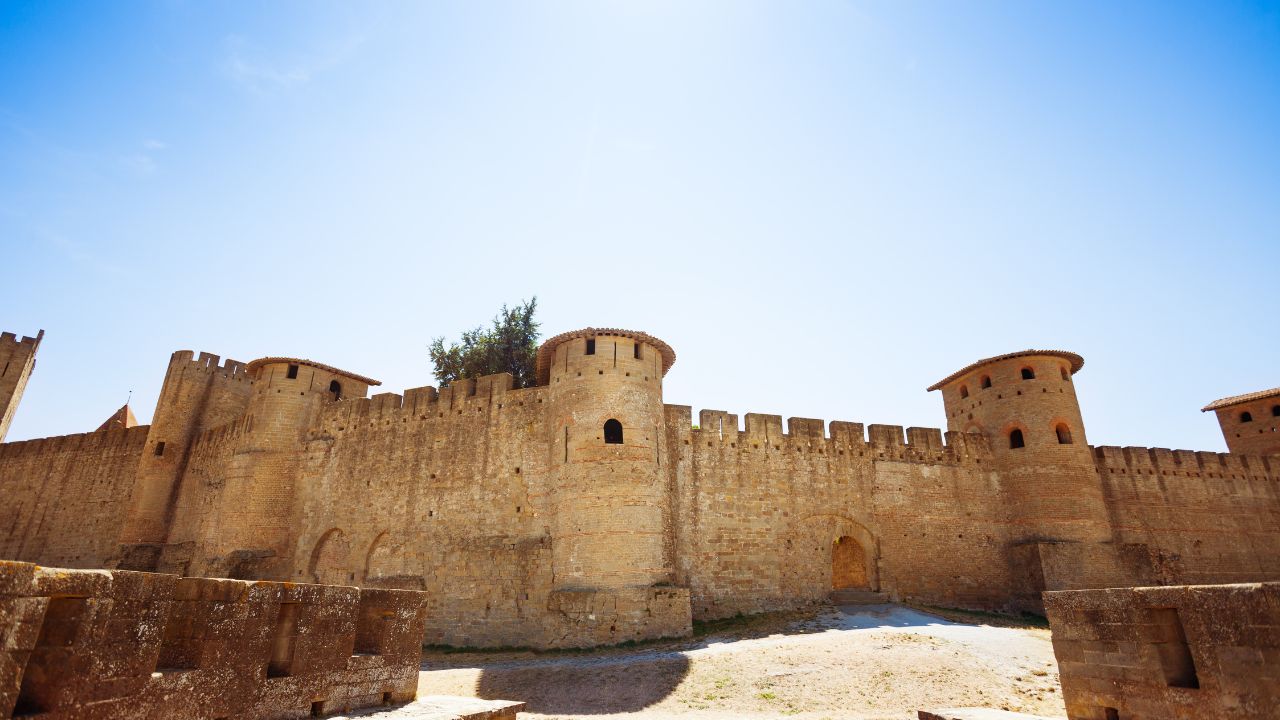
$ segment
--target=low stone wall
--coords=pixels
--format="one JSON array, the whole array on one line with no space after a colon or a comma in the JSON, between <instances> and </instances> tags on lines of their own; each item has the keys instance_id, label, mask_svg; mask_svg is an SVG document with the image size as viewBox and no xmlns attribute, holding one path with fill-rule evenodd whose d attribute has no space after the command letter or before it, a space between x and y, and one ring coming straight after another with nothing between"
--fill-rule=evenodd
<instances>
[{"instance_id":1,"label":"low stone wall","mask_svg":"<svg viewBox=\"0 0 1280 720\"><path fill-rule=\"evenodd\" d=\"M1071 720L1225 720L1275 717L1280 703L1280 583L1179 586L1048 592L1043 595L1068 714Z\"/></svg>"},{"instance_id":2,"label":"low stone wall","mask_svg":"<svg viewBox=\"0 0 1280 720\"><path fill-rule=\"evenodd\" d=\"M424 592L201 578L124 571L68 570L0 560L0 717L148 719L153 718L302 718L373 705L408 702L415 697L426 618Z\"/></svg>"}]
</instances>

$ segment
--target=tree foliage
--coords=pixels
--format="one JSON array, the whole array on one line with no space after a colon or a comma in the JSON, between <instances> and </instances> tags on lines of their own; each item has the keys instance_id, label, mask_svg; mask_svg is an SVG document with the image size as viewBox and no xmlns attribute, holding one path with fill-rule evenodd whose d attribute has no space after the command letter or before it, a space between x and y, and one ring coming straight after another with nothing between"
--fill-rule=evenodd
<instances>
[{"instance_id":1,"label":"tree foliage","mask_svg":"<svg viewBox=\"0 0 1280 720\"><path fill-rule=\"evenodd\" d=\"M445 337L434 338L429 348L430 359L435 365L434 375L442 386L451 384L456 380L506 372L513 376L516 389L536 385L535 359L539 336L539 324L534 320L537 296L510 309L505 305L494 318L490 329L479 327L462 333L460 342L445 346Z\"/></svg>"}]
</instances>

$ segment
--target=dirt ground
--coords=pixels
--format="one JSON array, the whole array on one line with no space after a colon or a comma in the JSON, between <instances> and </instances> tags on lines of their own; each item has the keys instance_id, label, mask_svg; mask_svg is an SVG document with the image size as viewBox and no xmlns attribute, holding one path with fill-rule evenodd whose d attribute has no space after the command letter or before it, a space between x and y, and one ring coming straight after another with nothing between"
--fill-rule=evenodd
<instances>
[{"instance_id":1,"label":"dirt ground","mask_svg":"<svg viewBox=\"0 0 1280 720\"><path fill-rule=\"evenodd\" d=\"M520 718L611 718L703 720L790 717L809 719L914 720L915 710L932 707L981 706L1052 716L1065 716L1048 628L948 612L946 617L903 606L882 605L819 609L813 612L764 616L734 623L691 640L589 652L427 653L420 679L419 694L443 694L526 701L529 709Z\"/></svg>"}]
</instances>

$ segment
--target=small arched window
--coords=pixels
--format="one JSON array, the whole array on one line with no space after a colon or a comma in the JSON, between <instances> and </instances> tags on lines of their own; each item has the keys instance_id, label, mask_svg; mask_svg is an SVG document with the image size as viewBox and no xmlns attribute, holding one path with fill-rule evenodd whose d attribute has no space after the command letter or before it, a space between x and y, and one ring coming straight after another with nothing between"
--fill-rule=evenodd
<instances>
[{"instance_id":1,"label":"small arched window","mask_svg":"<svg viewBox=\"0 0 1280 720\"><path fill-rule=\"evenodd\" d=\"M607 444L623 444L623 425L617 420L611 418L605 422L603 427L604 441Z\"/></svg>"},{"instance_id":2,"label":"small arched window","mask_svg":"<svg viewBox=\"0 0 1280 720\"><path fill-rule=\"evenodd\" d=\"M1023 434L1021 429L1013 429L1009 434L1009 447L1012 449L1023 448L1025 445Z\"/></svg>"},{"instance_id":3,"label":"small arched window","mask_svg":"<svg viewBox=\"0 0 1280 720\"><path fill-rule=\"evenodd\" d=\"M1033 369L1029 367L1025 367L1021 369L1021 375L1022 379L1027 380L1033 379L1036 377Z\"/></svg>"},{"instance_id":4,"label":"small arched window","mask_svg":"<svg viewBox=\"0 0 1280 720\"><path fill-rule=\"evenodd\" d=\"M342 391L341 384L336 380L332 380L329 385L329 391L334 400L340 400L342 396Z\"/></svg>"},{"instance_id":5,"label":"small arched window","mask_svg":"<svg viewBox=\"0 0 1280 720\"><path fill-rule=\"evenodd\" d=\"M1062 380L1070 382L1070 373L1066 367L1061 367L1060 369Z\"/></svg>"},{"instance_id":6,"label":"small arched window","mask_svg":"<svg viewBox=\"0 0 1280 720\"><path fill-rule=\"evenodd\" d=\"M1252 422L1253 420L1251 413L1247 411L1240 413L1240 422L1244 423L1247 422Z\"/></svg>"},{"instance_id":7,"label":"small arched window","mask_svg":"<svg viewBox=\"0 0 1280 720\"><path fill-rule=\"evenodd\" d=\"M981 379L980 383L980 387L983 389L991 388L992 384L990 377L984 375Z\"/></svg>"},{"instance_id":8,"label":"small arched window","mask_svg":"<svg viewBox=\"0 0 1280 720\"><path fill-rule=\"evenodd\" d=\"M959 391L961 399L968 398L969 394L968 389L966 385L961 385Z\"/></svg>"},{"instance_id":9,"label":"small arched window","mask_svg":"<svg viewBox=\"0 0 1280 720\"><path fill-rule=\"evenodd\" d=\"M1072 444L1073 442L1070 430L1066 424L1059 423L1055 429L1059 444Z\"/></svg>"}]
</instances>

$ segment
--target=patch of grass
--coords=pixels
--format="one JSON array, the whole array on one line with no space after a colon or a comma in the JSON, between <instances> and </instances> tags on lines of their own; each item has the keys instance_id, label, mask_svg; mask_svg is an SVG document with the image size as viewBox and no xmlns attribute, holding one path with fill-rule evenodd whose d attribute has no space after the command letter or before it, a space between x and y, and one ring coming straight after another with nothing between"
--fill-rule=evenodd
<instances>
[{"instance_id":1,"label":"patch of grass","mask_svg":"<svg viewBox=\"0 0 1280 720\"><path fill-rule=\"evenodd\" d=\"M771 691L767 691L758 693L758 697L765 700L775 700L777 697L777 695Z\"/></svg>"}]
</instances>

